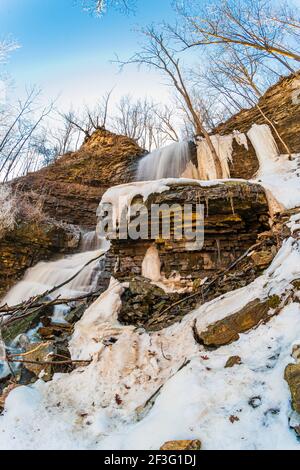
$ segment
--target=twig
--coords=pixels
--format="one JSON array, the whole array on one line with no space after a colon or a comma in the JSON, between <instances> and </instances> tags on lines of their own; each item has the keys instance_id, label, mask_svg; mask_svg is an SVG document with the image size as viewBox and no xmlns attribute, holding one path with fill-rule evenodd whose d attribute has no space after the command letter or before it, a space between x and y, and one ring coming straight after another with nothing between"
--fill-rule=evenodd
<instances>
[{"instance_id":1,"label":"twig","mask_svg":"<svg viewBox=\"0 0 300 470\"><path fill-rule=\"evenodd\" d=\"M10 307L11 311L11 316L8 320L3 322L3 328L8 326L15 322L25 318L35 313L42 308L46 306L57 305L58 297L56 299L44 302L36 306L36 302L41 300L43 298L48 296L53 293L57 290L69 283L73 280L89 265L99 259L103 257L105 253L103 253L90 260L76 273L68 279L62 283L28 301L12 307ZM7 306L2 306L0 309L4 314L8 312ZM14 316L21 308L26 312L20 315ZM75 301L75 299L70 299L71 300L68 302ZM33 310L28 311L28 310L33 308ZM88 293L87 296L91 296Z\"/></svg>"},{"instance_id":2,"label":"twig","mask_svg":"<svg viewBox=\"0 0 300 470\"><path fill-rule=\"evenodd\" d=\"M25 360L11 359L8 355L7 358L0 358L0 362L1 361L9 363L22 363L26 364L45 365L64 365L77 363L82 364L89 364L93 361L91 360L76 360L56 361L37 361Z\"/></svg>"},{"instance_id":3,"label":"twig","mask_svg":"<svg viewBox=\"0 0 300 470\"><path fill-rule=\"evenodd\" d=\"M156 322L162 318L164 314L171 310L172 308L185 302L191 299L196 297L200 294L205 295L213 284L221 277L225 275L226 273L232 269L241 261L250 254L252 250L256 248L262 244L262 242L260 242L253 245L242 255L236 260L227 268L217 275L211 282L207 284L206 288L203 292L203 288L202 287L200 292L200 290L198 290L194 293L172 304L164 310L161 313L158 318L153 319L153 321L150 321L149 324L150 325L155 322Z\"/></svg>"}]
</instances>

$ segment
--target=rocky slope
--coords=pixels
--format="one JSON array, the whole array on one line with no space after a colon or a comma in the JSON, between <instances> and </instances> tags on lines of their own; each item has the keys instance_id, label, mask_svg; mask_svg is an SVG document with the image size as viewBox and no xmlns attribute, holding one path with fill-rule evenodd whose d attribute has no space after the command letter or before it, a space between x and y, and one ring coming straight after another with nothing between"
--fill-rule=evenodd
<instances>
[{"instance_id":1,"label":"rocky slope","mask_svg":"<svg viewBox=\"0 0 300 470\"><path fill-rule=\"evenodd\" d=\"M259 101L258 105L267 118L273 122L281 137L288 146L292 153L300 153L300 99L299 95L300 83L300 71L295 74L281 79L277 83L268 89L264 95ZM248 137L247 140L248 150L236 142L233 145L233 160L230 164L231 178L244 178L248 179L252 178L258 169L259 165L254 149ZM254 123L259 124L269 124L265 119L257 107L243 110L224 123L217 126L212 133L226 136L236 130L240 132L246 134ZM280 153L285 154L288 153L278 138L273 129L272 132L278 146Z\"/></svg>"},{"instance_id":2,"label":"rocky slope","mask_svg":"<svg viewBox=\"0 0 300 470\"><path fill-rule=\"evenodd\" d=\"M102 195L110 186L129 182L133 180L139 158L145 153L132 139L114 134L108 131L98 129L88 138L77 152L67 154L61 157L53 164L48 167L19 179L14 182L14 186L23 192L33 191L44 196L44 212L58 221L79 225L83 227L94 229L96 222L96 211Z\"/></svg>"}]
</instances>

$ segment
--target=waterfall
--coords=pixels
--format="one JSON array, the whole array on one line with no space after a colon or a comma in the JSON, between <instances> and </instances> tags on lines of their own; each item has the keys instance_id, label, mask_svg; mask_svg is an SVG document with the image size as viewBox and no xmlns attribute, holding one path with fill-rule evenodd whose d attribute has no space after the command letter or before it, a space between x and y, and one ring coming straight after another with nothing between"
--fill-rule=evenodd
<instances>
[{"instance_id":1,"label":"waterfall","mask_svg":"<svg viewBox=\"0 0 300 470\"><path fill-rule=\"evenodd\" d=\"M83 252L90 251L94 251L101 248L101 240L98 236L96 232L97 231L90 231L82 234L81 245L81 251Z\"/></svg>"},{"instance_id":2,"label":"waterfall","mask_svg":"<svg viewBox=\"0 0 300 470\"><path fill-rule=\"evenodd\" d=\"M6 304L10 306L16 305L33 297L44 293L56 286L60 285L73 276L90 261L92 262L81 271L74 279L64 286L53 293L52 298L58 297L72 299L90 292L96 287L97 281L101 271L101 261L98 260L92 261L94 259L106 252L109 245L106 240L97 239L96 232L89 232L83 236L82 245L82 252L71 255L54 261L42 262L27 270L22 280L12 287L5 297L1 300L1 304ZM55 322L64 322L64 316L69 310L68 305L60 305L54 307L54 313L52 319Z\"/></svg>"},{"instance_id":3,"label":"waterfall","mask_svg":"<svg viewBox=\"0 0 300 470\"><path fill-rule=\"evenodd\" d=\"M167 178L177 178L182 176L186 169L190 161L190 147L188 142L183 141L174 143L160 149L158 149L147 155L140 161L137 174L137 181L149 181Z\"/></svg>"}]
</instances>

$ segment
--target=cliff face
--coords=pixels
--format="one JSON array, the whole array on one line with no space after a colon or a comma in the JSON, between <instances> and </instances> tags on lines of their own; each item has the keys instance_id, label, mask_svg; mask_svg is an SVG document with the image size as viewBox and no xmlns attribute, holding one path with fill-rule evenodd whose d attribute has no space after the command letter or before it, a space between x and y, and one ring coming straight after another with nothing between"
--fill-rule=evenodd
<instances>
[{"instance_id":1,"label":"cliff face","mask_svg":"<svg viewBox=\"0 0 300 470\"><path fill-rule=\"evenodd\" d=\"M270 120L274 123L281 137L288 146L292 153L300 153L300 98L297 92L300 88L300 72L295 73L297 74L283 78L276 84L268 89L264 95L259 101L258 106L266 116ZM233 147L232 163L230 163L231 178L243 178L248 179L252 178L258 169L259 164L253 146L247 137L248 149L247 151L243 145L239 145L235 141ZM227 122L221 124L214 129L214 134L225 135L231 134L235 130L246 134L254 123L259 124L268 124L257 106L250 109L243 110L229 119ZM287 152L275 133L273 129L271 129L278 146L280 153L286 154Z\"/></svg>"},{"instance_id":2,"label":"cliff face","mask_svg":"<svg viewBox=\"0 0 300 470\"><path fill-rule=\"evenodd\" d=\"M82 146L79 151L62 156L53 164L48 167L19 179L14 182L14 186L23 191L32 191L45 196L44 207L45 213L56 220L79 225L85 227L94 228L96 223L96 210L103 193L111 186L133 181L139 158L145 152L130 138L116 135L106 130L97 130Z\"/></svg>"}]
</instances>

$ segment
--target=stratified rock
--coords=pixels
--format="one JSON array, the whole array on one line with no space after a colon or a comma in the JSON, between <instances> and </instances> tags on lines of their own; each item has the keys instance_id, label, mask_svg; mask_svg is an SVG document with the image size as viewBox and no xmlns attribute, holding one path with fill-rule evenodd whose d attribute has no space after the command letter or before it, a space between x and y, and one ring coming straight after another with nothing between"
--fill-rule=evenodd
<instances>
[{"instance_id":1,"label":"stratified rock","mask_svg":"<svg viewBox=\"0 0 300 470\"><path fill-rule=\"evenodd\" d=\"M180 440L176 441L169 441L164 444L160 449L160 450L167 451L196 451L201 449L201 441L199 440Z\"/></svg>"},{"instance_id":2,"label":"stratified rock","mask_svg":"<svg viewBox=\"0 0 300 470\"><path fill-rule=\"evenodd\" d=\"M115 134L103 129L99 129L89 136L78 151L61 156L54 164L14 181L13 185L21 191L28 192L30 198L33 192L43 195L44 199L43 209L45 213L57 220L93 229L96 224L96 210L103 194L109 187L120 184L127 183L134 180L139 160L145 153L133 139Z\"/></svg>"},{"instance_id":3,"label":"stratified rock","mask_svg":"<svg viewBox=\"0 0 300 470\"><path fill-rule=\"evenodd\" d=\"M292 400L292 406L294 410L298 413L300 413L300 364L289 364L286 368L285 370L284 377L288 384L290 389Z\"/></svg>"},{"instance_id":4,"label":"stratified rock","mask_svg":"<svg viewBox=\"0 0 300 470\"><path fill-rule=\"evenodd\" d=\"M293 96L299 88L300 71L287 77L281 78L278 83L269 88L264 95L259 101L259 106L268 119L272 120L285 143L288 145L292 153L300 153L300 100L293 100ZM243 146L234 141L232 159L229 163L230 173L232 178L242 178L249 179L253 177L259 168L259 164L253 146L247 137L248 150ZM247 133L253 124L266 124L266 121L259 110L257 105L252 108L243 110L215 128L213 134L225 135L232 134L235 130L243 133ZM281 154L286 154L286 150L278 138L275 132L272 131Z\"/></svg>"},{"instance_id":5,"label":"stratified rock","mask_svg":"<svg viewBox=\"0 0 300 470\"><path fill-rule=\"evenodd\" d=\"M263 321L267 321L269 318L269 314L270 306L268 300L263 302L257 299L248 304L240 311L210 325L208 327L205 332L198 332L199 337L205 346L210 347L217 347L229 344L239 339L239 334L248 331Z\"/></svg>"},{"instance_id":6,"label":"stratified rock","mask_svg":"<svg viewBox=\"0 0 300 470\"><path fill-rule=\"evenodd\" d=\"M242 362L241 358L238 356L233 356L229 358L226 363L225 368L231 368L235 366L236 365L240 365Z\"/></svg>"},{"instance_id":7,"label":"stratified rock","mask_svg":"<svg viewBox=\"0 0 300 470\"><path fill-rule=\"evenodd\" d=\"M161 193L155 193L150 195L145 203L150 215L153 205L175 205L183 209L186 204L191 204L194 208L197 203L204 205L204 244L202 249L188 247L186 239L177 240L171 230L170 239L164 239L162 235L156 239L136 240L111 240L111 249L106 257L106 270L109 274L114 272L114 276L120 280L130 276L142 274L142 264L147 251L154 243L158 251L163 273L167 279L175 272L183 278L191 281L208 278L220 270L226 268L244 253L248 248L256 243L258 235L269 227L268 219L269 215L268 203L263 188L259 185L242 182L228 182L207 187L198 184L178 182L170 185L170 189ZM151 232L151 220L149 216L149 235ZM194 225L196 217L191 221ZM137 198L131 202L136 203Z\"/></svg>"}]
</instances>

